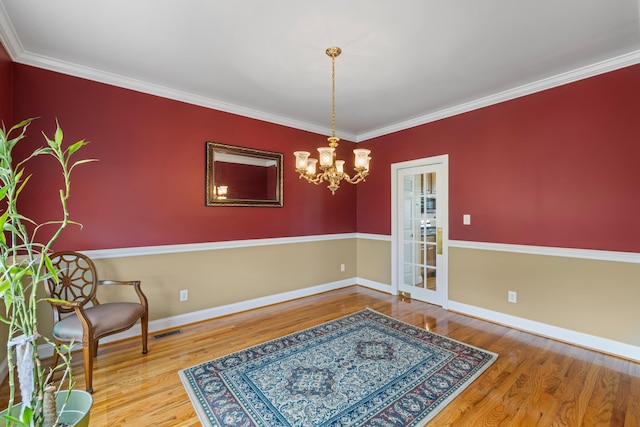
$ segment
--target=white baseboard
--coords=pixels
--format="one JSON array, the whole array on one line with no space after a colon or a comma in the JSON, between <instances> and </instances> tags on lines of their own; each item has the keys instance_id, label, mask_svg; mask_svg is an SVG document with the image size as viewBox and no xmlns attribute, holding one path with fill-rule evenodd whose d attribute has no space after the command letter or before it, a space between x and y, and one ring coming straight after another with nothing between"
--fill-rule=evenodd
<instances>
[{"instance_id":1,"label":"white baseboard","mask_svg":"<svg viewBox=\"0 0 640 427\"><path fill-rule=\"evenodd\" d=\"M580 346L586 348L640 362L640 347L611 340L546 324L510 315L473 306L449 300L448 305L449 310L464 314L535 334L541 336Z\"/></svg>"},{"instance_id":2,"label":"white baseboard","mask_svg":"<svg viewBox=\"0 0 640 427\"><path fill-rule=\"evenodd\" d=\"M449 300L448 305L449 310L464 314L535 334L587 348L640 362L640 347L635 346L554 326ZM357 284L379 291L391 294L395 294L391 285L357 277L302 289L254 299L156 320L149 322L149 333L170 329L214 318L308 296ZM141 334L140 325L136 325L130 330L104 338L100 343L107 343L135 337ZM49 345L45 344L38 347L39 354L44 358L53 356L53 348ZM0 365L0 382L8 375L7 358Z\"/></svg>"},{"instance_id":3,"label":"white baseboard","mask_svg":"<svg viewBox=\"0 0 640 427\"><path fill-rule=\"evenodd\" d=\"M355 278L352 278L302 289L268 296L198 311L156 320L149 322L149 333L170 329L222 316L283 302L353 285L357 283ZM137 337L141 335L141 329L139 323L129 330L109 336L101 340L101 344ZM38 345L38 351L41 357L45 358L53 356L53 346L46 344ZM6 357L0 366L0 383L8 376L8 366Z\"/></svg>"},{"instance_id":4,"label":"white baseboard","mask_svg":"<svg viewBox=\"0 0 640 427\"><path fill-rule=\"evenodd\" d=\"M214 318L291 300L308 296L353 285L357 282L355 278L351 278L334 282L297 290L254 299L184 314L156 320L149 322L149 334L155 332L174 328ZM139 323L129 330L106 337L99 342L103 344L140 336L141 330ZM39 354L44 358L53 356L53 348L49 345L45 344L38 347ZM6 361L3 369L6 371Z\"/></svg>"},{"instance_id":5,"label":"white baseboard","mask_svg":"<svg viewBox=\"0 0 640 427\"><path fill-rule=\"evenodd\" d=\"M394 292L391 285L389 284L374 281L358 277L354 280L358 285L389 294L393 295L397 295L397 292Z\"/></svg>"},{"instance_id":6,"label":"white baseboard","mask_svg":"<svg viewBox=\"0 0 640 427\"><path fill-rule=\"evenodd\" d=\"M640 362L640 347L635 346L608 339L566 329L526 319L465 304L449 300L447 309L456 312L503 325L512 328L525 331L537 335L605 353ZM361 278L357 278L357 283L363 286L394 295L398 295L390 285Z\"/></svg>"}]
</instances>

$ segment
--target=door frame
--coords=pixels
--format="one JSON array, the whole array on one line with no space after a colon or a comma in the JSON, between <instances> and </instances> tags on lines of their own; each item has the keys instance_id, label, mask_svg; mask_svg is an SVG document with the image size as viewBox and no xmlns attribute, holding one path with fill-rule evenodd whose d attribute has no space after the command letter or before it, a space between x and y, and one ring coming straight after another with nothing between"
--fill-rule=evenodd
<instances>
[{"instance_id":1,"label":"door frame","mask_svg":"<svg viewBox=\"0 0 640 427\"><path fill-rule=\"evenodd\" d=\"M443 194L438 196L438 209L443 209L443 226L442 247L443 251L441 271L442 276L442 309L448 309L448 259L449 213L449 154L429 157L396 163L391 164L391 239L392 243L391 252L392 295L399 295L399 275L400 268L398 256L399 251L398 248L401 235L398 222L399 209L398 200L399 191L398 172L401 169L441 164L444 170L442 181Z\"/></svg>"}]
</instances>

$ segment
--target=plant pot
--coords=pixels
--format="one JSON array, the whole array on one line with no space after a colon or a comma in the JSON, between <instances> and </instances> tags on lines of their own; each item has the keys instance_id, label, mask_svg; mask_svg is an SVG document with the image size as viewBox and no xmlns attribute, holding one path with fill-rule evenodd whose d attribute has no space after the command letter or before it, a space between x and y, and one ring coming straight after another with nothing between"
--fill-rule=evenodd
<instances>
[{"instance_id":1,"label":"plant pot","mask_svg":"<svg viewBox=\"0 0 640 427\"><path fill-rule=\"evenodd\" d=\"M62 425L70 427L88 427L89 423L90 410L93 403L93 399L91 394L83 390L72 390L68 400L60 417L59 421ZM64 404L67 392L63 391L56 395L56 407L60 410ZM12 412L17 418L21 410L21 402L12 408ZM5 420L0 418L0 426L6 426ZM0 412L0 417L5 414L6 410Z\"/></svg>"}]
</instances>

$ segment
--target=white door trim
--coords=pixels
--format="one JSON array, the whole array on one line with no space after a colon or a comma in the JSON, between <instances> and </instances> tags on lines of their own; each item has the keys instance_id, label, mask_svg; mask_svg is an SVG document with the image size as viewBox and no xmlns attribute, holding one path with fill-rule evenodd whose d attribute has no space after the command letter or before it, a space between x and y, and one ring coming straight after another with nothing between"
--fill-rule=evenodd
<instances>
[{"instance_id":1,"label":"white door trim","mask_svg":"<svg viewBox=\"0 0 640 427\"><path fill-rule=\"evenodd\" d=\"M449 158L448 154L436 156L391 164L391 239L392 243L391 254L391 268L392 294L398 295L399 291L398 264L398 241L400 236L398 226L398 171L401 169L433 165L434 164L442 164L445 170L442 184L444 193L439 200L445 210L443 227L444 231L442 239L443 251L443 289L442 308L448 309L448 263L449 205L448 201L449 197Z\"/></svg>"}]
</instances>

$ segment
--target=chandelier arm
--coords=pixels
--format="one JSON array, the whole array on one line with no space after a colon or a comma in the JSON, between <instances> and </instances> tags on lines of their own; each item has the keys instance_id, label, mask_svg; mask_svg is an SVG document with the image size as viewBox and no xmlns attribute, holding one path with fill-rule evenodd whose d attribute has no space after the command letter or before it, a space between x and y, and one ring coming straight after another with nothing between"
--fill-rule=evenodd
<instances>
[{"instance_id":1,"label":"chandelier arm","mask_svg":"<svg viewBox=\"0 0 640 427\"><path fill-rule=\"evenodd\" d=\"M367 174L362 172L358 172L357 174L352 177L349 177L349 175L345 173L344 176L345 174L344 180L352 184L356 184L365 181L365 176L366 178Z\"/></svg>"},{"instance_id":2,"label":"chandelier arm","mask_svg":"<svg viewBox=\"0 0 640 427\"><path fill-rule=\"evenodd\" d=\"M318 173L314 175L309 175L305 173L301 172L300 174L299 172L299 178L303 178L310 183L317 185L322 182L324 177L324 173Z\"/></svg>"}]
</instances>

